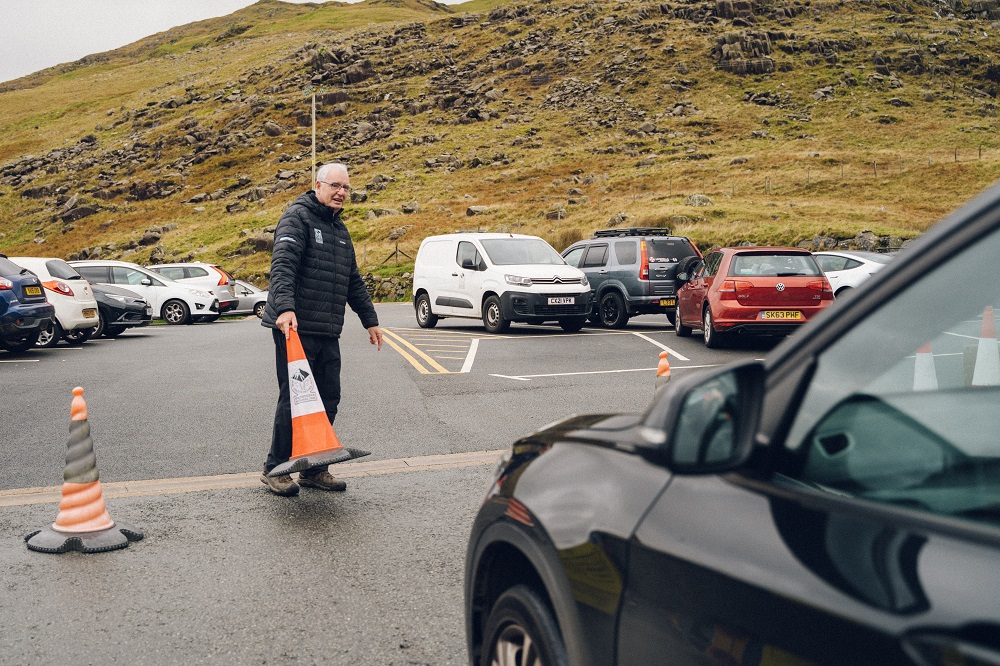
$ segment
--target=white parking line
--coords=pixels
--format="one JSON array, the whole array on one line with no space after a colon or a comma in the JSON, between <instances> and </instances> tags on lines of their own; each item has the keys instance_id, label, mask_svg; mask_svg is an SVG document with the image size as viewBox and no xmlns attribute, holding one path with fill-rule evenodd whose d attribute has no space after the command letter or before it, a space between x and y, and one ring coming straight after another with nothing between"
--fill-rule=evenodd
<instances>
[{"instance_id":1,"label":"white parking line","mask_svg":"<svg viewBox=\"0 0 1000 666\"><path fill-rule=\"evenodd\" d=\"M4 359L0 361L0 363L28 363L39 362L40 359Z\"/></svg>"},{"instance_id":2,"label":"white parking line","mask_svg":"<svg viewBox=\"0 0 1000 666\"><path fill-rule=\"evenodd\" d=\"M646 372L655 373L657 369L655 366L651 368L627 369L599 371L589 371L527 375L513 376L498 374L492 374L489 376L521 381L529 381L535 378L566 376L591 375L600 374L611 374L637 372ZM707 365L684 366L674 367L673 370L696 369L701 368L718 367L719 364L705 364Z\"/></svg>"},{"instance_id":3,"label":"white parking line","mask_svg":"<svg viewBox=\"0 0 1000 666\"><path fill-rule=\"evenodd\" d=\"M469 350L460 372L463 373L470 373L478 348L479 338L473 338L471 341Z\"/></svg>"},{"instance_id":4,"label":"white parking line","mask_svg":"<svg viewBox=\"0 0 1000 666\"><path fill-rule=\"evenodd\" d=\"M634 331L632 334L647 341L660 348L668 352L673 357L683 361L689 361L690 359L670 348L643 334Z\"/></svg>"}]
</instances>

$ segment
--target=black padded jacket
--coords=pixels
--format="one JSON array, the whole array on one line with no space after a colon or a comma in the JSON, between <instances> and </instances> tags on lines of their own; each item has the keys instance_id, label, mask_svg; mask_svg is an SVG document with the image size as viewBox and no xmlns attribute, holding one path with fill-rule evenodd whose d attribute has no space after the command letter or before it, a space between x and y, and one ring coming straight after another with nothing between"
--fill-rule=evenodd
<instances>
[{"instance_id":1,"label":"black padded jacket","mask_svg":"<svg viewBox=\"0 0 1000 666\"><path fill-rule=\"evenodd\" d=\"M262 321L263 326L274 328L277 317L283 312L295 311L299 334L339 337L343 327L346 305L350 304L366 329L378 325L377 315L356 263L356 256L348 230L340 218L340 213L320 202L312 191L297 198L281 216L275 231L268 299Z\"/></svg>"}]
</instances>

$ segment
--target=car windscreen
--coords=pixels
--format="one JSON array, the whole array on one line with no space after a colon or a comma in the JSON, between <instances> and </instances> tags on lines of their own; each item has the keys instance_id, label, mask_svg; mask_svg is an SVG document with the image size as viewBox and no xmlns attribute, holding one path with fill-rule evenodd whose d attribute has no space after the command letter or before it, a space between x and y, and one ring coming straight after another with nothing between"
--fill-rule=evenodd
<instances>
[{"instance_id":1,"label":"car windscreen","mask_svg":"<svg viewBox=\"0 0 1000 666\"><path fill-rule=\"evenodd\" d=\"M678 239L652 239L647 240L649 263L676 263L684 258L698 255L689 241Z\"/></svg>"},{"instance_id":2,"label":"car windscreen","mask_svg":"<svg viewBox=\"0 0 1000 666\"><path fill-rule=\"evenodd\" d=\"M823 274L813 257L806 254L756 253L748 253L734 256L729 269L729 276L764 277L819 276Z\"/></svg>"},{"instance_id":3,"label":"car windscreen","mask_svg":"<svg viewBox=\"0 0 1000 666\"><path fill-rule=\"evenodd\" d=\"M561 265L566 264L561 256L544 240L536 238L504 238L500 239L481 240L481 242L491 262L496 265L542 264Z\"/></svg>"},{"instance_id":4,"label":"car windscreen","mask_svg":"<svg viewBox=\"0 0 1000 666\"><path fill-rule=\"evenodd\" d=\"M67 280L76 280L83 279L80 273L66 262L60 259L50 259L45 262L45 268L53 278Z\"/></svg>"}]
</instances>

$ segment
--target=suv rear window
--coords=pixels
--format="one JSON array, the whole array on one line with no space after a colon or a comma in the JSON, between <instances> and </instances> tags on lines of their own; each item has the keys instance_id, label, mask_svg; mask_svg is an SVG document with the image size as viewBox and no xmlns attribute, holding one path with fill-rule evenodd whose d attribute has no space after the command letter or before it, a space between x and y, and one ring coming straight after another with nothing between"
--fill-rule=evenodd
<instances>
[{"instance_id":1,"label":"suv rear window","mask_svg":"<svg viewBox=\"0 0 1000 666\"><path fill-rule=\"evenodd\" d=\"M775 276L779 277L798 276L818 276L823 274L811 255L781 254L742 254L734 256L729 271L729 276L743 276L758 277Z\"/></svg>"},{"instance_id":2,"label":"suv rear window","mask_svg":"<svg viewBox=\"0 0 1000 666\"><path fill-rule=\"evenodd\" d=\"M661 239L654 238L646 240L647 244L649 260L650 263L675 263L684 258L691 256L698 256L695 250L690 242L682 239Z\"/></svg>"}]
</instances>

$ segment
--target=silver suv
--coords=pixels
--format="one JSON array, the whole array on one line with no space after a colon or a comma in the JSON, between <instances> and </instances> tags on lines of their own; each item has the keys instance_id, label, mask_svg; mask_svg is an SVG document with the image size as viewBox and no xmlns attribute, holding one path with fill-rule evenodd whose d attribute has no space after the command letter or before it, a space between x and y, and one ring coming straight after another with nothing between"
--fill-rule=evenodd
<instances>
[{"instance_id":1,"label":"silver suv","mask_svg":"<svg viewBox=\"0 0 1000 666\"><path fill-rule=\"evenodd\" d=\"M671 324L675 321L676 294L674 281L679 263L689 257L701 257L701 253L688 237L670 235L669 229L658 227L633 227L596 231L593 238L578 241L561 253L566 262L577 267L585 273L592 287L594 308L590 316L590 322L612 328L624 328L633 315L664 313Z\"/></svg>"}]
</instances>

